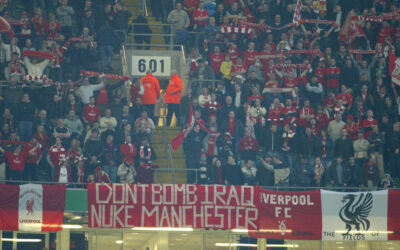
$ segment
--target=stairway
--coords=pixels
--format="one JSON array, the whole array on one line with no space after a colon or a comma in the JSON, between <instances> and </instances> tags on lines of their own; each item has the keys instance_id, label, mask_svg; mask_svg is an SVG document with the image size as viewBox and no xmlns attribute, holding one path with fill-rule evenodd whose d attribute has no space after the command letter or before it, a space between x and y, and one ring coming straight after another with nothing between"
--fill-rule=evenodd
<instances>
[{"instance_id":1,"label":"stairway","mask_svg":"<svg viewBox=\"0 0 400 250\"><path fill-rule=\"evenodd\" d=\"M186 183L186 178L185 165L185 158L181 147L176 151L172 151L172 159L170 163L168 159L168 144L170 144L172 139L181 131L181 127L168 127L166 134L166 142L163 141L163 125L161 121L152 136L152 140L151 144L156 152L157 160L152 163L160 167L160 171L157 171L154 176L154 181L158 183L171 183L182 184ZM151 11L150 0L146 0L148 14L147 19L153 34L164 34L163 26L160 26L156 24L162 24L161 21L157 21L152 15ZM136 18L138 10L140 9L140 0L124 0L124 3L128 10L132 11L132 16L130 22ZM151 36L151 44L165 44L164 36ZM128 43L134 43L131 33L128 37ZM154 47L150 49L154 50L163 50L164 48ZM164 112L164 108L160 111L162 116ZM172 122L174 125L174 120ZM170 169L168 168L170 164Z\"/></svg>"},{"instance_id":2,"label":"stairway","mask_svg":"<svg viewBox=\"0 0 400 250\"><path fill-rule=\"evenodd\" d=\"M157 160L153 162L160 167L160 171L157 172L157 175L154 176L155 182L160 183L171 183L182 184L186 183L186 177L185 166L185 158L181 147L176 151L172 151L172 158L171 167L168 172L168 145L175 136L181 131L181 127L167 127L166 138L167 145L163 143L163 127L157 127L152 136L152 140L151 144L156 152ZM172 172L175 170L175 173Z\"/></svg>"},{"instance_id":3,"label":"stairway","mask_svg":"<svg viewBox=\"0 0 400 250\"><path fill-rule=\"evenodd\" d=\"M151 13L150 0L146 0L148 14L147 19L153 34L161 34L165 33L163 30L163 26L156 25L158 24L162 24L161 21L157 21L152 15ZM137 12L140 7L140 0L126 0L124 1L126 8L132 12L132 16L131 17L130 22L137 17ZM164 44L165 42L164 37L162 36L151 36L151 44ZM128 36L128 43L134 43L134 41L132 41L132 35ZM161 48L151 48L157 50L161 50Z\"/></svg>"}]
</instances>

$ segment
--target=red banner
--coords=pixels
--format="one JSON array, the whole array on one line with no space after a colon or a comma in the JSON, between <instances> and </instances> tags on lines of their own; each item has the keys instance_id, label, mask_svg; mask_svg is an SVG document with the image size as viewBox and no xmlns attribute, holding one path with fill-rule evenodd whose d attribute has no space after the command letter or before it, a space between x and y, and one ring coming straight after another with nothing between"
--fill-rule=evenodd
<instances>
[{"instance_id":1,"label":"red banner","mask_svg":"<svg viewBox=\"0 0 400 250\"><path fill-rule=\"evenodd\" d=\"M400 240L400 208L399 210L400 204L400 191L396 190L389 190L388 193L388 216L387 214L388 219L387 223L388 235L388 240Z\"/></svg>"},{"instance_id":2,"label":"red banner","mask_svg":"<svg viewBox=\"0 0 400 250\"><path fill-rule=\"evenodd\" d=\"M258 223L259 187L244 186L200 185L184 185L164 184L142 185L118 184L88 184L89 227L106 228L158 227L180 227L226 229L240 228L256 230Z\"/></svg>"},{"instance_id":3,"label":"red banner","mask_svg":"<svg viewBox=\"0 0 400 250\"><path fill-rule=\"evenodd\" d=\"M320 191L318 190L303 192L283 192L267 190L261 190L261 199L259 219L259 230L255 232L250 231L250 236L258 238L270 238L281 239L281 238L297 240L320 240L321 238L322 225L321 216L321 204Z\"/></svg>"},{"instance_id":4,"label":"red banner","mask_svg":"<svg viewBox=\"0 0 400 250\"><path fill-rule=\"evenodd\" d=\"M323 190L318 190L299 192L285 192L259 189L259 187L243 186L166 184L141 185L127 184L88 184L88 226L95 228L131 228L135 227L194 228L235 229L248 229L251 237L259 238L306 240L400 240L400 191L387 190L359 192L335 192Z\"/></svg>"}]
</instances>

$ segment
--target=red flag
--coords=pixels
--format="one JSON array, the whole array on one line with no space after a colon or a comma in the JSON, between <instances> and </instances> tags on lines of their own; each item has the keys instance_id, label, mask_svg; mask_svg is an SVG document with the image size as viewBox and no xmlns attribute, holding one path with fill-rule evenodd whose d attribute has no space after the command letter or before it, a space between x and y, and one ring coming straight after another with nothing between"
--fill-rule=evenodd
<instances>
[{"instance_id":1,"label":"red flag","mask_svg":"<svg viewBox=\"0 0 400 250\"><path fill-rule=\"evenodd\" d=\"M12 185L0 184L0 230L25 231L58 231L62 229L63 218L64 214L66 189L65 185L42 185L38 184Z\"/></svg>"},{"instance_id":2,"label":"red flag","mask_svg":"<svg viewBox=\"0 0 400 250\"><path fill-rule=\"evenodd\" d=\"M298 0L295 11L294 10L293 23L295 27L299 27L298 26L300 22L301 16L301 12L302 4L301 0Z\"/></svg>"},{"instance_id":3,"label":"red flag","mask_svg":"<svg viewBox=\"0 0 400 250\"><path fill-rule=\"evenodd\" d=\"M7 33L8 38L11 40L12 40L14 36L14 32L11 26L8 22L7 20L0 16L0 32L2 33L4 33L2 32Z\"/></svg>"},{"instance_id":4,"label":"red flag","mask_svg":"<svg viewBox=\"0 0 400 250\"><path fill-rule=\"evenodd\" d=\"M397 58L390 49L389 52L389 74L390 74L392 78L392 82L397 85L400 86L400 58Z\"/></svg>"},{"instance_id":5,"label":"red flag","mask_svg":"<svg viewBox=\"0 0 400 250\"><path fill-rule=\"evenodd\" d=\"M171 144L173 150L177 150L183 142L188 133L193 129L195 121L193 111L192 106L190 106L189 119L188 124L186 129L185 129L172 139Z\"/></svg>"}]
</instances>

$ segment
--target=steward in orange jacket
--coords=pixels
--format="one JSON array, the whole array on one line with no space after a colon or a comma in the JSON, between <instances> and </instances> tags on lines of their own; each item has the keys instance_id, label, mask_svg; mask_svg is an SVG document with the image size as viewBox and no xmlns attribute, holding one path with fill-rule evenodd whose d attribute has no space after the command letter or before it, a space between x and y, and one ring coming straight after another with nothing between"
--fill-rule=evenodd
<instances>
[{"instance_id":1,"label":"steward in orange jacket","mask_svg":"<svg viewBox=\"0 0 400 250\"><path fill-rule=\"evenodd\" d=\"M160 96L160 87L158 79L153 76L151 71L147 71L145 76L140 80L143 85L144 89L144 92L142 96L142 104L147 105L153 105L157 102L156 101Z\"/></svg>"},{"instance_id":2,"label":"steward in orange jacket","mask_svg":"<svg viewBox=\"0 0 400 250\"><path fill-rule=\"evenodd\" d=\"M147 111L148 115L153 121L156 125L159 122L154 120L154 107L158 98L160 97L160 88L158 80L152 75L152 71L148 70L145 76L140 80L142 85L143 85L144 91L143 95L141 97L142 103L145 111Z\"/></svg>"},{"instance_id":3,"label":"steward in orange jacket","mask_svg":"<svg viewBox=\"0 0 400 250\"><path fill-rule=\"evenodd\" d=\"M167 125L170 126L171 120L174 113L175 113L176 118L177 122L177 126L179 123L179 119L181 119L179 110L180 110L179 104L180 104L181 93L183 88L182 80L179 77L176 71L177 70L172 70L171 73L172 75L169 83L167 87L165 97L165 101L168 105L167 121L166 122Z\"/></svg>"},{"instance_id":4,"label":"steward in orange jacket","mask_svg":"<svg viewBox=\"0 0 400 250\"><path fill-rule=\"evenodd\" d=\"M174 74L176 75L172 75L169 83L166 90L165 99L165 103L167 103L180 104L181 94L183 87L182 81L179 77L178 74Z\"/></svg>"}]
</instances>

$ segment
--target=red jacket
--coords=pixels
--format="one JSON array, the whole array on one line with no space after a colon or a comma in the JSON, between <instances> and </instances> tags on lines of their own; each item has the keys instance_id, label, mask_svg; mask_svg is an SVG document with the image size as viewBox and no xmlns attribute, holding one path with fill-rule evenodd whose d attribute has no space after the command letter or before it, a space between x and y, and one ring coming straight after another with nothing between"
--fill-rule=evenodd
<instances>
[{"instance_id":1,"label":"red jacket","mask_svg":"<svg viewBox=\"0 0 400 250\"><path fill-rule=\"evenodd\" d=\"M108 104L109 102L109 98L106 87L103 87L100 91L97 97L96 102L98 104Z\"/></svg>"},{"instance_id":2,"label":"red jacket","mask_svg":"<svg viewBox=\"0 0 400 250\"><path fill-rule=\"evenodd\" d=\"M144 88L144 92L142 96L142 104L148 105L149 104L155 104L157 99L160 97L160 88L158 80L152 74L148 74L142 78L141 79Z\"/></svg>"},{"instance_id":3,"label":"red jacket","mask_svg":"<svg viewBox=\"0 0 400 250\"><path fill-rule=\"evenodd\" d=\"M253 151L257 151L259 146L258 143L255 138L246 136L241 139L240 138L239 144L238 146L240 151L243 152L247 150L245 148L250 146L251 147Z\"/></svg>"},{"instance_id":4,"label":"red jacket","mask_svg":"<svg viewBox=\"0 0 400 250\"><path fill-rule=\"evenodd\" d=\"M127 160L131 165L133 165L135 156L137 155L137 151L136 146L132 143L129 145L125 143L120 146L120 149L121 157L123 161Z\"/></svg>"},{"instance_id":5,"label":"red jacket","mask_svg":"<svg viewBox=\"0 0 400 250\"><path fill-rule=\"evenodd\" d=\"M336 66L334 67L329 67L325 69L325 74L327 79L326 82L326 87L329 89L337 88L339 87L339 83L340 73L341 75L340 69Z\"/></svg>"},{"instance_id":6,"label":"red jacket","mask_svg":"<svg viewBox=\"0 0 400 250\"><path fill-rule=\"evenodd\" d=\"M37 164L37 162L42 153L41 150L40 145L35 151L36 155L34 156L29 155L29 151L34 148L34 146L30 144L28 144L24 147L24 151L27 151L28 153L28 155L26 159L26 163L31 164Z\"/></svg>"},{"instance_id":7,"label":"red jacket","mask_svg":"<svg viewBox=\"0 0 400 250\"><path fill-rule=\"evenodd\" d=\"M181 94L183 87L182 81L179 77L178 74L176 74L172 76L170 81L166 90L165 99L165 103L169 103L178 104L180 103ZM171 93L174 92L173 94Z\"/></svg>"},{"instance_id":8,"label":"red jacket","mask_svg":"<svg viewBox=\"0 0 400 250\"><path fill-rule=\"evenodd\" d=\"M11 170L15 170L22 171L23 173L25 166L25 161L29 154L28 151L23 151L17 155L12 152L5 151L4 154L8 161L10 171Z\"/></svg>"},{"instance_id":9,"label":"red jacket","mask_svg":"<svg viewBox=\"0 0 400 250\"><path fill-rule=\"evenodd\" d=\"M92 106L90 106L89 104L85 106L83 110L83 115L84 119L90 123L97 121L100 116L100 111L98 107L96 105Z\"/></svg>"}]
</instances>

